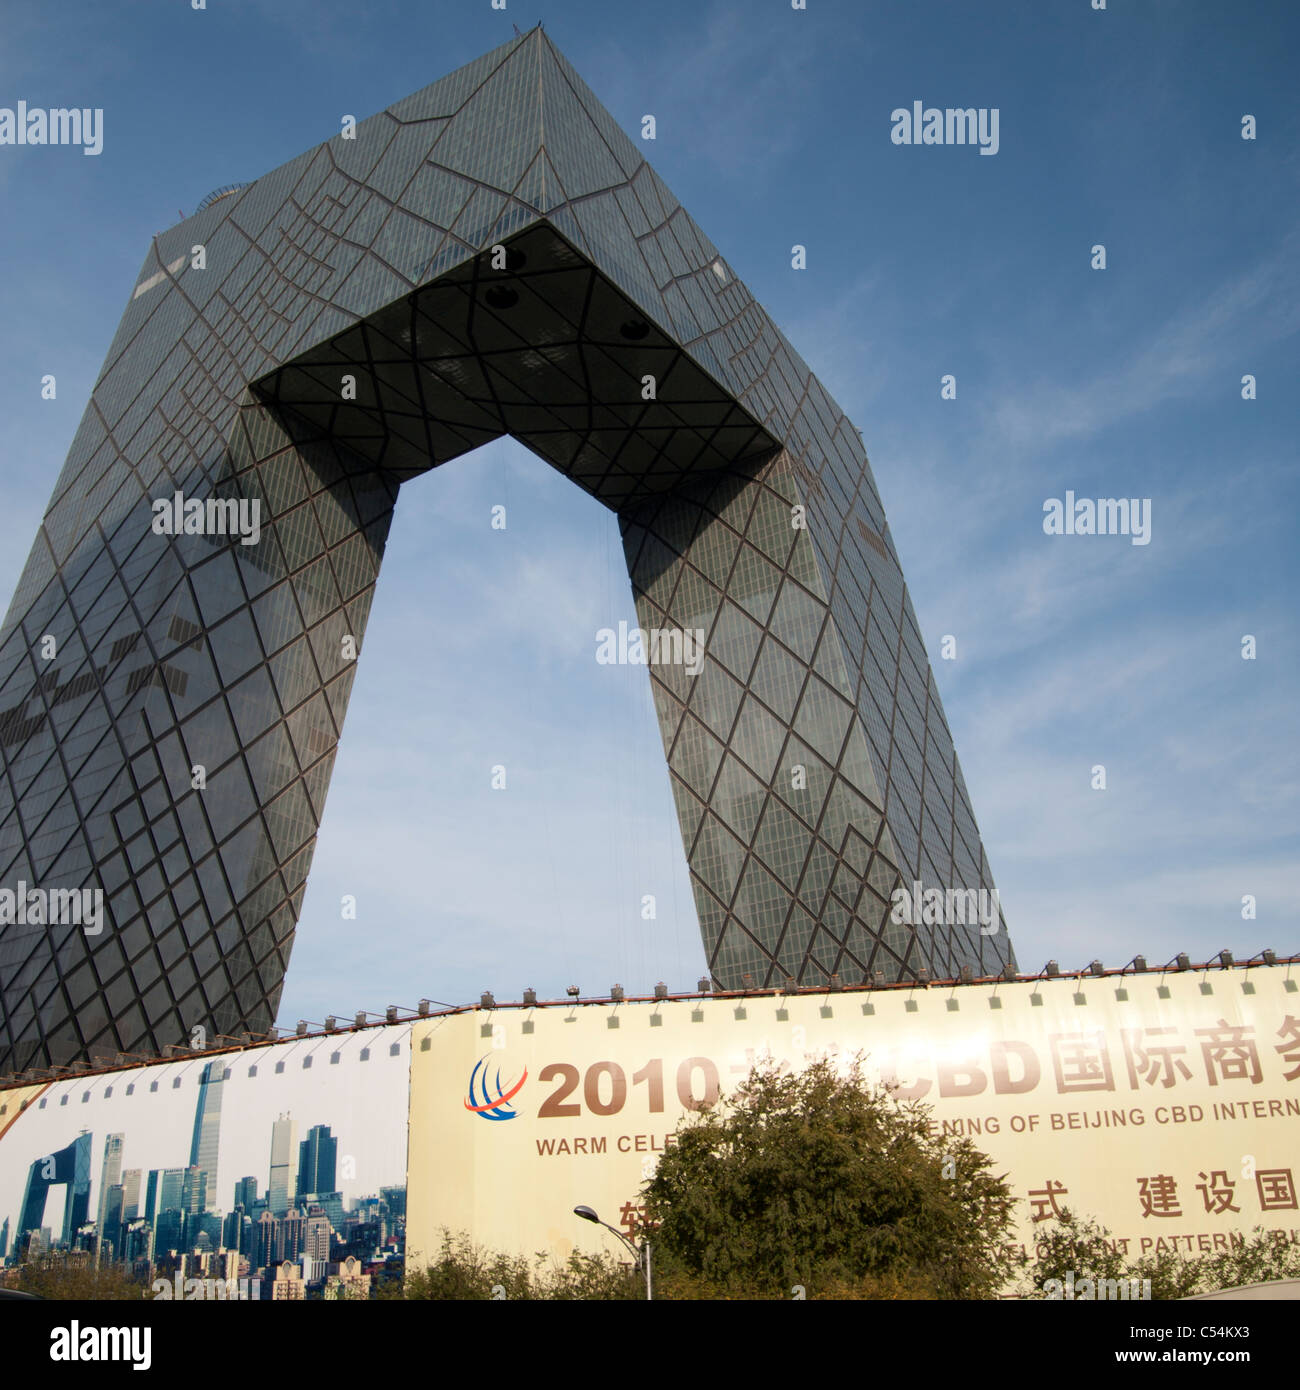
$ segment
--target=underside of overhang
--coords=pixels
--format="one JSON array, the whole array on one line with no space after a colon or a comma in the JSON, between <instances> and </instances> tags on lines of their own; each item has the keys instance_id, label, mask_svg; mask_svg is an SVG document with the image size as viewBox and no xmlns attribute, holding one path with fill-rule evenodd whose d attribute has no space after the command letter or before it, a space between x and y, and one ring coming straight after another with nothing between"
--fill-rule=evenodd
<instances>
[{"instance_id":1,"label":"underside of overhang","mask_svg":"<svg viewBox=\"0 0 1300 1390\"><path fill-rule=\"evenodd\" d=\"M616 511L709 472L761 463L781 446L685 351L547 222L540 221L367 318L253 384L258 399L304 418L366 460L403 481L508 433Z\"/></svg>"}]
</instances>

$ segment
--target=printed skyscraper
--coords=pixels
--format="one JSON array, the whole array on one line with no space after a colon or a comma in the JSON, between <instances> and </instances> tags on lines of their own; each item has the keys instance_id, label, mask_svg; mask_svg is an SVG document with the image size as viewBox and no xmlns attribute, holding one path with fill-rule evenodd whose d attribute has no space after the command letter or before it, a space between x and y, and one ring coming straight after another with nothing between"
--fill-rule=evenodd
<instances>
[{"instance_id":1,"label":"printed skyscraper","mask_svg":"<svg viewBox=\"0 0 1300 1390\"><path fill-rule=\"evenodd\" d=\"M218 1161L223 1087L225 1064L221 1061L215 1061L204 1066L199 1081L199 1092L193 1128L189 1164L207 1172L211 1186L215 1187Z\"/></svg>"},{"instance_id":2,"label":"printed skyscraper","mask_svg":"<svg viewBox=\"0 0 1300 1390\"><path fill-rule=\"evenodd\" d=\"M299 1195L331 1193L335 1191L338 1140L331 1135L329 1125L316 1125L309 1130L307 1138L299 1144L299 1164L296 1190Z\"/></svg>"},{"instance_id":3,"label":"printed skyscraper","mask_svg":"<svg viewBox=\"0 0 1300 1390\"><path fill-rule=\"evenodd\" d=\"M297 1168L294 1161L297 1154L296 1135L296 1121L288 1114L279 1116L273 1124L268 1183L268 1209L275 1218L283 1217L294 1204L297 1193Z\"/></svg>"},{"instance_id":4,"label":"printed skyscraper","mask_svg":"<svg viewBox=\"0 0 1300 1390\"><path fill-rule=\"evenodd\" d=\"M405 480L509 433L618 514L640 627L705 634L703 666L653 664L649 670L710 973L722 987L804 984L1001 970L1012 959L1005 929L891 921L895 886L991 891L992 879L881 502L857 431L606 110L538 27L244 187L226 192L153 241L0 632L0 888L103 889L103 930L17 919L0 926L1 1070L185 1044L198 1024L211 1036L266 1030L275 1014L392 512ZM454 623L453 594L430 607Z\"/></svg>"}]
</instances>

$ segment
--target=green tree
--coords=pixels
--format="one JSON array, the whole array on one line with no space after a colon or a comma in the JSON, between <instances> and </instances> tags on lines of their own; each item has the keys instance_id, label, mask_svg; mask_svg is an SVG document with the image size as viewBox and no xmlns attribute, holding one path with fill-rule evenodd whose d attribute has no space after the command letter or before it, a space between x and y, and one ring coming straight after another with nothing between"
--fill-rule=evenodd
<instances>
[{"instance_id":1,"label":"green tree","mask_svg":"<svg viewBox=\"0 0 1300 1390\"><path fill-rule=\"evenodd\" d=\"M96 1270L84 1257L50 1253L24 1263L7 1275L7 1286L51 1300L134 1301L151 1297L151 1291L137 1278L119 1265L106 1265Z\"/></svg>"},{"instance_id":2,"label":"green tree","mask_svg":"<svg viewBox=\"0 0 1300 1390\"><path fill-rule=\"evenodd\" d=\"M1093 1219L1080 1217L1066 1209L1053 1227L1037 1235L1038 1257L1027 1267L1020 1291L1023 1298L1040 1299L1048 1296L1043 1287L1048 1279L1065 1283L1067 1274L1073 1274L1075 1284L1087 1277L1097 1285L1100 1280L1148 1281L1151 1301L1175 1300L1196 1294L1236 1288L1246 1285L1300 1277L1300 1246L1258 1227L1232 1249L1198 1257L1169 1252L1149 1255L1131 1262L1119 1253L1109 1230Z\"/></svg>"},{"instance_id":3,"label":"green tree","mask_svg":"<svg viewBox=\"0 0 1300 1390\"><path fill-rule=\"evenodd\" d=\"M1136 1276L1107 1229L1092 1218L1082 1218L1066 1207L1061 1213L1058 1221L1036 1233L1037 1257L1027 1269L1020 1296L1031 1299L1042 1299L1050 1296L1043 1286L1052 1279L1064 1286L1069 1274L1077 1281L1087 1278L1093 1281L1130 1279Z\"/></svg>"},{"instance_id":4,"label":"green tree","mask_svg":"<svg viewBox=\"0 0 1300 1390\"><path fill-rule=\"evenodd\" d=\"M797 1288L809 1297L993 1297L1016 1267L1008 1246L1014 1198L985 1155L965 1138L937 1136L929 1107L899 1102L887 1088L866 1083L860 1056L839 1067L824 1059L797 1073L783 1072L773 1064L757 1066L731 1096L685 1120L642 1191L662 1288L668 1296L790 1297Z\"/></svg>"},{"instance_id":5,"label":"green tree","mask_svg":"<svg viewBox=\"0 0 1300 1390\"><path fill-rule=\"evenodd\" d=\"M435 1258L423 1267L409 1270L403 1295L408 1299L425 1300L490 1300L497 1297L515 1300L533 1298L532 1276L529 1261L524 1257L486 1250L472 1242L467 1233L442 1232L442 1245Z\"/></svg>"},{"instance_id":6,"label":"green tree","mask_svg":"<svg viewBox=\"0 0 1300 1390\"><path fill-rule=\"evenodd\" d=\"M606 1253L592 1255L574 1252L563 1262L541 1252L531 1260L524 1256L490 1250L474 1242L467 1233L443 1230L440 1250L432 1261L409 1271L405 1281L389 1281L373 1293L377 1298L419 1300L480 1300L611 1301L644 1298L644 1285L629 1265Z\"/></svg>"},{"instance_id":7,"label":"green tree","mask_svg":"<svg viewBox=\"0 0 1300 1390\"><path fill-rule=\"evenodd\" d=\"M1206 1292L1243 1287L1247 1285L1300 1278L1300 1246L1284 1233L1272 1232L1256 1227L1249 1238L1240 1245L1205 1258L1203 1280L1197 1292Z\"/></svg>"}]
</instances>

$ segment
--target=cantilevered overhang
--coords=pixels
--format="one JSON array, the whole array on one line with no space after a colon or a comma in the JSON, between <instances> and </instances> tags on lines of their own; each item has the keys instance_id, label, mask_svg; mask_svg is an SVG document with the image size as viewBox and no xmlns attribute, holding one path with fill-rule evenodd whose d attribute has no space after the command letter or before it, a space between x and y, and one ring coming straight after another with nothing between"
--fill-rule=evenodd
<instances>
[{"instance_id":1,"label":"cantilevered overhang","mask_svg":"<svg viewBox=\"0 0 1300 1390\"><path fill-rule=\"evenodd\" d=\"M294 412L362 457L405 480L505 434L512 435L614 510L677 487L684 479L770 457L781 446L664 329L607 278L544 219L476 256L257 381L253 391L266 403Z\"/></svg>"}]
</instances>

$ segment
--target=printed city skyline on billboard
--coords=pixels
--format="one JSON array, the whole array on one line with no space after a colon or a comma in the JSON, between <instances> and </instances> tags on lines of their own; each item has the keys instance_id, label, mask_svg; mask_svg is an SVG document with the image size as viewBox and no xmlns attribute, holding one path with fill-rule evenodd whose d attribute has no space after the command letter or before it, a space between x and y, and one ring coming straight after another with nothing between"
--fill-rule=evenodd
<instances>
[{"instance_id":1,"label":"printed city skyline on billboard","mask_svg":"<svg viewBox=\"0 0 1300 1390\"><path fill-rule=\"evenodd\" d=\"M240 1275L270 1284L279 1265L307 1258L307 1285L319 1285L350 1256L369 1271L400 1263L404 1250L409 1027L398 1025L120 1071L1 1093L0 1136L0 1258L10 1265L54 1251L85 1254L98 1265L119 1264L134 1272L230 1279Z\"/></svg>"}]
</instances>

